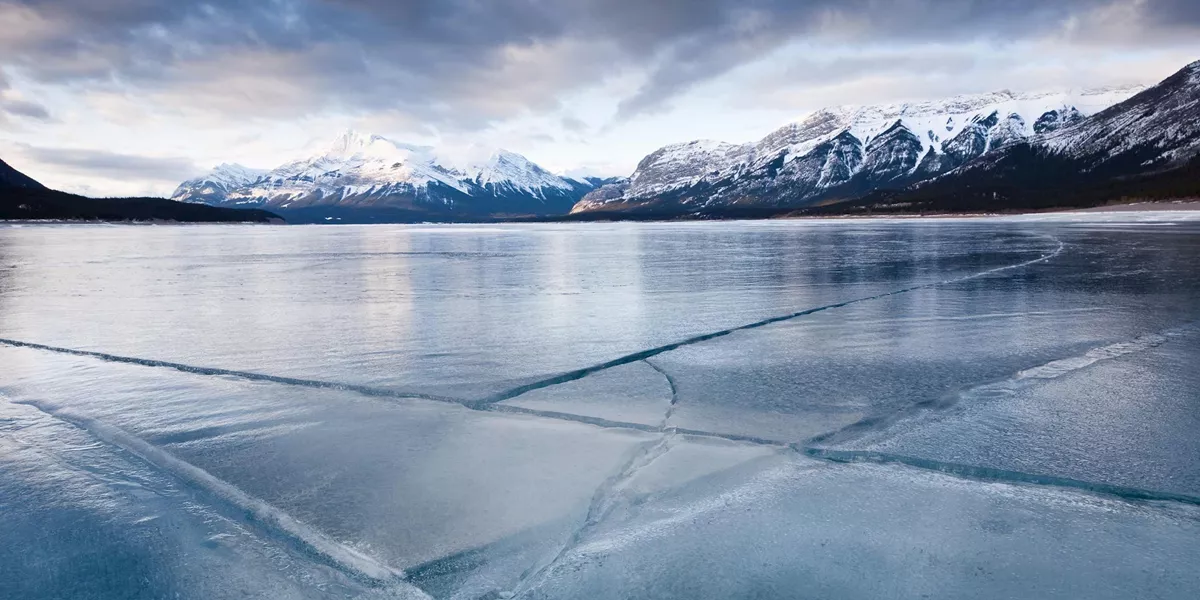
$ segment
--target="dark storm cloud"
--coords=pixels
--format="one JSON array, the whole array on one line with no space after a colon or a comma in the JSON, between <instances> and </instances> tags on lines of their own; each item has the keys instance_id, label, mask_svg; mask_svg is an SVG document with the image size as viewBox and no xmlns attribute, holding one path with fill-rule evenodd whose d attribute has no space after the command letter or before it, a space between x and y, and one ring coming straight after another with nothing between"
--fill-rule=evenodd
<instances>
[{"instance_id":1,"label":"dark storm cloud","mask_svg":"<svg viewBox=\"0 0 1200 600\"><path fill-rule=\"evenodd\" d=\"M148 157L93 150L54 148L17 144L17 150L27 160L60 169L88 175L108 178L179 182L201 171L190 159L171 157Z\"/></svg>"},{"instance_id":2,"label":"dark storm cloud","mask_svg":"<svg viewBox=\"0 0 1200 600\"><path fill-rule=\"evenodd\" d=\"M451 0L52 0L0 0L0 62L20 67L42 81L114 82L168 95L172 100L242 114L303 113L325 107L397 111L428 123L472 126L527 110L554 108L560 93L597 81L619 69L634 68L648 73L643 86L620 104L623 118L653 110L690 86L719 76L790 41L831 39L876 43L1012 41L1040 36L1062 29L1068 21L1087 24L1091 15L1120 4L1138 15L1126 27L1196 30L1200 15L1195 0L1069 0L1049 3L1042 0Z\"/></svg>"}]
</instances>

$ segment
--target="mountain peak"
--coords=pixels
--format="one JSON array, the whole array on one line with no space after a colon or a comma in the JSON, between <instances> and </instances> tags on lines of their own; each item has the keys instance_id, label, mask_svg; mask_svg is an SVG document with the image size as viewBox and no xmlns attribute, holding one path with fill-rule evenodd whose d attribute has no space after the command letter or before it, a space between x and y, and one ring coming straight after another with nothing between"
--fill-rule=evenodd
<instances>
[{"instance_id":1,"label":"mountain peak","mask_svg":"<svg viewBox=\"0 0 1200 600\"><path fill-rule=\"evenodd\" d=\"M206 174L196 178L192 181L201 182L207 181L228 186L236 186L254 182L267 173L263 170L250 168L237 163L221 163Z\"/></svg>"},{"instance_id":2,"label":"mountain peak","mask_svg":"<svg viewBox=\"0 0 1200 600\"><path fill-rule=\"evenodd\" d=\"M220 173L236 173L245 174L249 173L260 174L265 171L244 166L239 163L222 163L213 168L213 172Z\"/></svg>"},{"instance_id":3,"label":"mountain peak","mask_svg":"<svg viewBox=\"0 0 1200 600\"><path fill-rule=\"evenodd\" d=\"M353 155L366 149L377 142L387 140L381 136L370 134L364 134L352 129L348 129L333 139L329 145L327 154L332 155Z\"/></svg>"},{"instance_id":4,"label":"mountain peak","mask_svg":"<svg viewBox=\"0 0 1200 600\"><path fill-rule=\"evenodd\" d=\"M1181 71L1187 75L1189 84L1196 85L1200 85L1200 60L1191 63L1183 68Z\"/></svg>"},{"instance_id":5,"label":"mountain peak","mask_svg":"<svg viewBox=\"0 0 1200 600\"><path fill-rule=\"evenodd\" d=\"M484 164L469 168L474 175L474 180L480 185L506 186L536 194L538 190L547 188L570 189L574 187L565 179L547 171L520 154L503 149L495 149Z\"/></svg>"},{"instance_id":6,"label":"mountain peak","mask_svg":"<svg viewBox=\"0 0 1200 600\"><path fill-rule=\"evenodd\" d=\"M487 162L490 164L495 164L505 162L523 166L533 165L527 158L519 154L502 148L498 148L492 152Z\"/></svg>"}]
</instances>

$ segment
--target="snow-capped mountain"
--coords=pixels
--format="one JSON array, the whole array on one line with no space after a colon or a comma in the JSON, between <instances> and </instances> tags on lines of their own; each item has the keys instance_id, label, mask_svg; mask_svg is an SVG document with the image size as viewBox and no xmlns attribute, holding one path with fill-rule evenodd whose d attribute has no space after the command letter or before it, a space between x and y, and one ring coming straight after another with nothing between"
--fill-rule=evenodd
<instances>
[{"instance_id":1,"label":"snow-capped mountain","mask_svg":"<svg viewBox=\"0 0 1200 600\"><path fill-rule=\"evenodd\" d=\"M1132 170L1169 167L1191 159L1200 153L1200 61L1196 61L1151 88L1127 101L1100 112L1092 118L1080 121L1077 125L1049 133L1042 139L1031 140L1055 153L1074 157L1085 162L1084 168L1089 170L1116 163L1127 163Z\"/></svg>"},{"instance_id":2,"label":"snow-capped mountain","mask_svg":"<svg viewBox=\"0 0 1200 600\"><path fill-rule=\"evenodd\" d=\"M401 220L449 217L477 218L501 215L549 215L566 213L583 195L594 188L594 183L558 177L518 154L495 149L485 161L459 165L439 155L436 148L399 143L380 136L347 131L315 154L286 164L269 171L257 171L234 165L223 165L206 175L183 183L173 195L172 199L228 206L260 206L279 211L300 211L318 221L323 213L343 218L353 211L385 220Z\"/></svg>"},{"instance_id":3,"label":"snow-capped mountain","mask_svg":"<svg viewBox=\"0 0 1200 600\"><path fill-rule=\"evenodd\" d=\"M216 167L210 172L202 176L184 182L176 191L173 199L212 204L221 204L236 190L256 183L266 175L266 171L248 168L238 164L231 164L225 163Z\"/></svg>"},{"instance_id":4,"label":"snow-capped mountain","mask_svg":"<svg viewBox=\"0 0 1200 600\"><path fill-rule=\"evenodd\" d=\"M977 210L1041 208L1090 205L1132 199L1172 199L1200 197L1200 61L1196 61L1155 86L1087 118L1067 117L1067 124L1005 146L940 177L914 184L901 190L874 193L852 203L865 211L893 205L928 210Z\"/></svg>"},{"instance_id":5,"label":"snow-capped mountain","mask_svg":"<svg viewBox=\"0 0 1200 600\"><path fill-rule=\"evenodd\" d=\"M499 192L524 193L540 197L545 195L547 190L573 190L581 183L586 183L552 174L518 154L504 150L496 150L484 163L468 166L465 170L471 181L477 185Z\"/></svg>"},{"instance_id":6,"label":"snow-capped mountain","mask_svg":"<svg viewBox=\"0 0 1200 600\"><path fill-rule=\"evenodd\" d=\"M739 145L710 141L698 141L666 146L643 159L619 195L612 190L592 192L573 208L573 212L645 210L674 211L725 206L799 206L859 195L880 187L901 185L942 175L996 149L1063 128L1136 94L1141 86L1056 93L1019 94L1008 91L956 97L941 101L865 106L845 106L819 110L799 122L781 128L757 142Z\"/></svg>"}]
</instances>

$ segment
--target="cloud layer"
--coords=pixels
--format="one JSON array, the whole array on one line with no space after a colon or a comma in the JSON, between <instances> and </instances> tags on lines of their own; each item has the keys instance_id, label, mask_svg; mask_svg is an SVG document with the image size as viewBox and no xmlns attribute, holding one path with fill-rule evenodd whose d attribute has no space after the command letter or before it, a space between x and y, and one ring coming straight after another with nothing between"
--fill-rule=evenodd
<instances>
[{"instance_id":1,"label":"cloud layer","mask_svg":"<svg viewBox=\"0 0 1200 600\"><path fill-rule=\"evenodd\" d=\"M0 125L6 122L11 118L23 118L41 121L49 121L51 117L49 111L41 104L24 99L14 94L10 84L2 71L0 71Z\"/></svg>"},{"instance_id":2,"label":"cloud layer","mask_svg":"<svg viewBox=\"0 0 1200 600\"><path fill-rule=\"evenodd\" d=\"M393 110L440 127L476 127L526 111L553 108L563 94L627 69L638 73L643 81L619 102L619 115L626 118L657 110L676 95L798 39L892 43L1020 40L1061 34L1085 42L1112 43L1111 28L1119 25L1127 42L1198 33L1200 10L1192 0L975 0L595 0L271 0L260 2L227 0L0 0L0 59L42 81L135 86L168 101L234 114L303 114L332 106L353 110Z\"/></svg>"}]
</instances>

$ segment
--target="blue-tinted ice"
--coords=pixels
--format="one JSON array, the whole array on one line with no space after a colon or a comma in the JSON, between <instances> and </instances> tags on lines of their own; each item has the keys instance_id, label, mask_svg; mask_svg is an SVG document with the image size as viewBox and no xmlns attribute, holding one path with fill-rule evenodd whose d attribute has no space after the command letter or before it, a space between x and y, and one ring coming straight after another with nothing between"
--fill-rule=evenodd
<instances>
[{"instance_id":1,"label":"blue-tinted ice","mask_svg":"<svg viewBox=\"0 0 1200 600\"><path fill-rule=\"evenodd\" d=\"M1200 589L1200 220L1186 212L995 219L671 224L321 227L171 227L33 226L0 231L0 597L574 598L893 597L1194 598Z\"/></svg>"}]
</instances>

